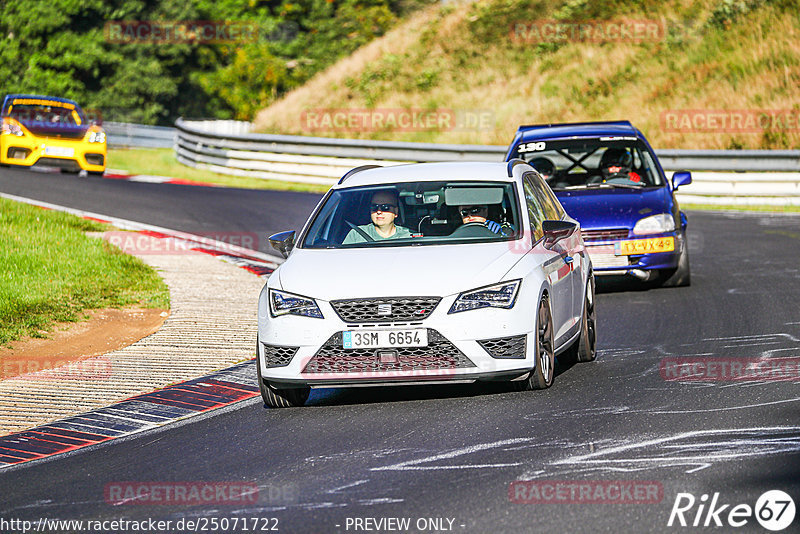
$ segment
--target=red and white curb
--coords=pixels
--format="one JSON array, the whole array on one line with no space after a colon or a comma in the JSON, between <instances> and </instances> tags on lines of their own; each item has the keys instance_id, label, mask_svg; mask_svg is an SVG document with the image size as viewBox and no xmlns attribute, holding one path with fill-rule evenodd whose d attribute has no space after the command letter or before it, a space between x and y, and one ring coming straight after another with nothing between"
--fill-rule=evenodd
<instances>
[{"instance_id":1,"label":"red and white curb","mask_svg":"<svg viewBox=\"0 0 800 534\"><path fill-rule=\"evenodd\" d=\"M170 184L212 187L225 187L217 184L199 181L174 178L166 176L143 174L132 174L125 170L107 169L99 178L107 179L120 180L145 183ZM43 166L35 165L27 168L34 172L49 174L61 174L61 169L57 167ZM86 171L81 170L79 176L87 176Z\"/></svg>"},{"instance_id":2,"label":"red and white curb","mask_svg":"<svg viewBox=\"0 0 800 534\"><path fill-rule=\"evenodd\" d=\"M219 185L205 182L191 180L179 179L165 176L141 174L131 174L123 170L107 169L101 178L108 179L121 180L145 183L170 184L215 187L220 187Z\"/></svg>"}]
</instances>

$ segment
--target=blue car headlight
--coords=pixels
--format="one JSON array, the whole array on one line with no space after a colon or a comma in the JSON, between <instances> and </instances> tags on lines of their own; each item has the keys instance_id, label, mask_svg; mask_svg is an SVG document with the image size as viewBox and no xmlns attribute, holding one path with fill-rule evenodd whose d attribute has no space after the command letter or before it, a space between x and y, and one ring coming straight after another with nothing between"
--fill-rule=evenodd
<instances>
[{"instance_id":1,"label":"blue car headlight","mask_svg":"<svg viewBox=\"0 0 800 534\"><path fill-rule=\"evenodd\" d=\"M675 224L673 216L670 214L663 213L646 217L637 221L633 229L633 233L637 235L641 235L663 233L670 232L675 230Z\"/></svg>"},{"instance_id":2,"label":"blue car headlight","mask_svg":"<svg viewBox=\"0 0 800 534\"><path fill-rule=\"evenodd\" d=\"M522 280L518 279L461 293L451 307L448 313L451 314L471 310L491 307L510 309L515 303L519 288Z\"/></svg>"},{"instance_id":3,"label":"blue car headlight","mask_svg":"<svg viewBox=\"0 0 800 534\"><path fill-rule=\"evenodd\" d=\"M317 304L313 299L273 289L269 289L269 293L270 311L273 317L289 314L315 318L324 318Z\"/></svg>"}]
</instances>

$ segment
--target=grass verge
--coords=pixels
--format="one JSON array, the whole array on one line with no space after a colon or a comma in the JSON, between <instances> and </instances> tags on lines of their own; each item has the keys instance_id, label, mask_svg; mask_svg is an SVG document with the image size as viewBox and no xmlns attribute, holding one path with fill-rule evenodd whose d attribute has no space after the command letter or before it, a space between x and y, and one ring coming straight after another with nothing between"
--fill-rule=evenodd
<instances>
[{"instance_id":1,"label":"grass verge","mask_svg":"<svg viewBox=\"0 0 800 534\"><path fill-rule=\"evenodd\" d=\"M126 149L114 148L108 150L108 168L124 170L132 174L141 174L167 176L172 178L210 183L233 188L283 190L320 193L328 190L330 186L325 185L296 183L247 177L241 177L219 174L205 170L191 168L180 163L176 160L174 150L170 148L146 148Z\"/></svg>"},{"instance_id":2,"label":"grass verge","mask_svg":"<svg viewBox=\"0 0 800 534\"><path fill-rule=\"evenodd\" d=\"M681 203L680 205L682 210L731 211L761 212L780 213L800 213L800 206L755 205L738 205L716 204L695 204Z\"/></svg>"},{"instance_id":3,"label":"grass verge","mask_svg":"<svg viewBox=\"0 0 800 534\"><path fill-rule=\"evenodd\" d=\"M107 230L109 226L61 212L52 211L0 198L0 346L7 346L10 342L25 336L42 337L58 322L73 322L81 319L83 310L110 307L134 306L169 309L169 292L167 286L154 270L137 258L123 253L103 240L86 236L84 232Z\"/></svg>"}]
</instances>

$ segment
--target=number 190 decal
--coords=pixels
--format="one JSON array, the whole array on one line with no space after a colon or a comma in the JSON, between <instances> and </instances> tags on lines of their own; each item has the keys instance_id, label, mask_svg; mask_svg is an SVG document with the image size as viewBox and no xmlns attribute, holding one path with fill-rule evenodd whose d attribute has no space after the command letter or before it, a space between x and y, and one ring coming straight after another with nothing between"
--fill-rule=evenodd
<instances>
[{"instance_id":1,"label":"number 190 decal","mask_svg":"<svg viewBox=\"0 0 800 534\"><path fill-rule=\"evenodd\" d=\"M524 143L519 145L518 150L519 153L523 153L532 152L542 151L546 149L546 142L530 142L528 143Z\"/></svg>"}]
</instances>

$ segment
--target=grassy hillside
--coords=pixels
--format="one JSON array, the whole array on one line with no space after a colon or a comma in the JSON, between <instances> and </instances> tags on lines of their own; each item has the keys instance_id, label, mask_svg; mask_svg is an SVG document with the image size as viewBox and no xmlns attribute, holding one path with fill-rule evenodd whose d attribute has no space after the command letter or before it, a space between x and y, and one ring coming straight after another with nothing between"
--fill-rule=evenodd
<instances>
[{"instance_id":1,"label":"grassy hillside","mask_svg":"<svg viewBox=\"0 0 800 534\"><path fill-rule=\"evenodd\" d=\"M454 2L426 9L379 39L358 50L259 113L255 125L262 132L436 142L507 144L519 124L629 118L658 148L800 148L800 0L653 0L596 2L573 0L567 2L519 0L491 0L479 2ZM433 110L491 117L488 127L463 129L419 127L409 129L392 128L343 131L309 130L308 114L321 109ZM539 21L559 21L572 25L589 22L597 25L622 19L656 21L661 29L660 35L635 42L624 38L590 42L566 39L540 42L514 28L530 28ZM697 133L667 125L667 113L678 110L729 110L745 111L748 117L758 116L759 110L785 110L781 116L790 120L755 132L732 131L719 125Z\"/></svg>"}]
</instances>

